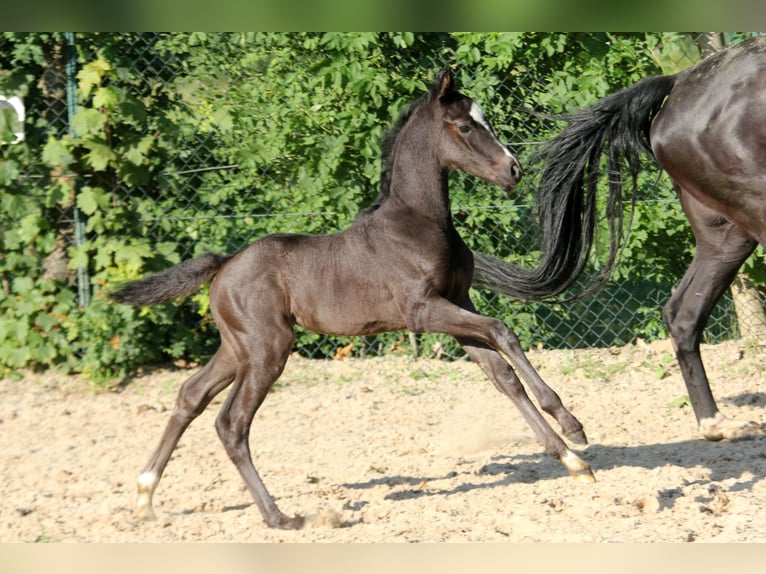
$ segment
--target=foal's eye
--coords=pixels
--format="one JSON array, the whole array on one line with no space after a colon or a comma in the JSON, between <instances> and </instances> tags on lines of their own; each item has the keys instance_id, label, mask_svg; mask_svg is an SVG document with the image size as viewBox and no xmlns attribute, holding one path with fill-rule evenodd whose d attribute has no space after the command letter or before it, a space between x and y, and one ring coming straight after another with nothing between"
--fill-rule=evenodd
<instances>
[{"instance_id":1,"label":"foal's eye","mask_svg":"<svg viewBox=\"0 0 766 574\"><path fill-rule=\"evenodd\" d=\"M471 131L471 127L469 125L465 124L459 126L459 130L463 133L467 133Z\"/></svg>"}]
</instances>

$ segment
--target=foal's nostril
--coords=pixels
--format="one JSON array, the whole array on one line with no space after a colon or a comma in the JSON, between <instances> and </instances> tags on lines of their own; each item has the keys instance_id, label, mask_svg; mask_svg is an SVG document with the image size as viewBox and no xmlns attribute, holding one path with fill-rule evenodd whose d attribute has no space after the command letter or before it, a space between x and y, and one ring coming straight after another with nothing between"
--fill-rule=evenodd
<instances>
[{"instance_id":1,"label":"foal's nostril","mask_svg":"<svg viewBox=\"0 0 766 574\"><path fill-rule=\"evenodd\" d=\"M511 164L510 170L511 172L511 176L517 181L521 179L522 175L522 171L520 166L518 162L514 160Z\"/></svg>"}]
</instances>

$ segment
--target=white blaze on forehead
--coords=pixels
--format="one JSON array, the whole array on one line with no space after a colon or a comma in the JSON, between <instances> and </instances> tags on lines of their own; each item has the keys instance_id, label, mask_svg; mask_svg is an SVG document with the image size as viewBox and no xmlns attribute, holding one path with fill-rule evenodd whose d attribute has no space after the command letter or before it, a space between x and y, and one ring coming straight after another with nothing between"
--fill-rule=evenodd
<instances>
[{"instance_id":1,"label":"white blaze on forehead","mask_svg":"<svg viewBox=\"0 0 766 574\"><path fill-rule=\"evenodd\" d=\"M469 112L471 116L477 123L485 128L495 139L501 146L505 150L506 155L510 156L512 155L508 149L498 140L494 133L494 132L488 123L480 107L473 101Z\"/></svg>"},{"instance_id":2,"label":"white blaze on forehead","mask_svg":"<svg viewBox=\"0 0 766 574\"><path fill-rule=\"evenodd\" d=\"M480 107L473 101L469 112L472 118L486 129L491 132L492 131Z\"/></svg>"}]
</instances>

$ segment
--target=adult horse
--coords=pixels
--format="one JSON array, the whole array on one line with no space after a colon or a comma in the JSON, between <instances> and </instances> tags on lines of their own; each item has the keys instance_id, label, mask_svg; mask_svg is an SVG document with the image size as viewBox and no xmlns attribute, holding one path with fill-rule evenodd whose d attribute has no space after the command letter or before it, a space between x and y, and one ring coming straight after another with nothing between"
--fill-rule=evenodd
<instances>
[{"instance_id":1,"label":"adult horse","mask_svg":"<svg viewBox=\"0 0 766 574\"><path fill-rule=\"evenodd\" d=\"M253 466L248 435L253 417L286 363L294 341L294 324L326 334L365 335L406 328L416 332L440 332L454 336L500 390L512 399L550 455L561 461L575 478L593 480L589 466L569 449L534 406L504 355L528 383L542 408L555 418L566 436L579 443L586 442L581 423L564 408L557 394L545 384L525 357L516 336L500 321L477 314L468 295L473 273L473 256L453 226L447 184L449 170L460 169L509 191L519 180L522 172L516 159L498 140L477 105L456 90L450 70L440 71L430 91L411 105L385 140L380 196L345 231L326 235L268 235L231 256L206 254L120 288L110 296L116 301L136 305L156 304L193 293L211 279L210 308L221 334L221 346L208 364L183 384L160 442L138 479L138 511L145 517L153 517L152 498L163 471L182 433L220 391L234 383L216 421L216 428L226 450L247 485L267 524L275 528L300 528L304 518L283 515Z\"/></svg>"},{"instance_id":2,"label":"adult horse","mask_svg":"<svg viewBox=\"0 0 766 574\"><path fill-rule=\"evenodd\" d=\"M594 285L605 281L616 260L622 238L622 171L626 164L635 195L640 151L650 151L671 179L696 238L696 252L691 265L662 311L702 435L709 440L745 438L764 433L760 425L726 419L717 408L700 355L700 340L710 312L757 244L766 245L766 37L757 37L720 52L675 75L651 77L599 101L590 108L569 115L569 125L545 147L545 163L538 192L538 208L544 234L542 262L536 269L519 269L493 257L476 254L476 284L517 298L540 299L561 293L572 284L583 269L591 248L596 217L595 194L602 153L606 152L609 177L608 217L611 223L611 248L603 272Z\"/></svg>"}]
</instances>

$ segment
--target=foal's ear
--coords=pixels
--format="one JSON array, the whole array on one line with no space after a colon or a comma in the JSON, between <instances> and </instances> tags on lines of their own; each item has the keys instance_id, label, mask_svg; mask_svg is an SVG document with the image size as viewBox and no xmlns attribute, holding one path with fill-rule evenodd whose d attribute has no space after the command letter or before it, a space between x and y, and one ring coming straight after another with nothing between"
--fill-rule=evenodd
<instances>
[{"instance_id":1,"label":"foal's ear","mask_svg":"<svg viewBox=\"0 0 766 574\"><path fill-rule=\"evenodd\" d=\"M444 68L436 76L434 83L436 91L435 92L438 99L442 101L452 93L455 89L453 75L449 68Z\"/></svg>"}]
</instances>

